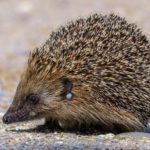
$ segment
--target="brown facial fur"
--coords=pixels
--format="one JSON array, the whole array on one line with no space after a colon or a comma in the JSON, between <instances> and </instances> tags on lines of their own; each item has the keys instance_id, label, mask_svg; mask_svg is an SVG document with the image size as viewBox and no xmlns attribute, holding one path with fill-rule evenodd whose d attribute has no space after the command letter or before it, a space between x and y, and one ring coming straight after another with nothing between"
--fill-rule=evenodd
<instances>
[{"instance_id":1,"label":"brown facial fur","mask_svg":"<svg viewBox=\"0 0 150 150\"><path fill-rule=\"evenodd\" d=\"M23 74L19 85L18 86L13 102L5 116L9 116L9 123L18 121L22 121L40 118L55 120L59 123L61 127L65 129L80 128L80 126L88 126L97 125L105 130L112 131L117 127L121 131L142 131L147 124L150 113L150 45L148 40L134 24L128 24L125 19L114 15L113 14L106 16L94 14L90 17L73 21L64 26L60 27L56 32L51 33L50 37L42 47L36 49L31 52L28 60L28 64ZM69 89L72 94L72 99L66 99L65 95L67 86L64 85L63 81L64 77L70 80L72 84ZM34 105L27 101L26 98L31 92L38 95L40 99L38 104Z\"/></svg>"}]
</instances>

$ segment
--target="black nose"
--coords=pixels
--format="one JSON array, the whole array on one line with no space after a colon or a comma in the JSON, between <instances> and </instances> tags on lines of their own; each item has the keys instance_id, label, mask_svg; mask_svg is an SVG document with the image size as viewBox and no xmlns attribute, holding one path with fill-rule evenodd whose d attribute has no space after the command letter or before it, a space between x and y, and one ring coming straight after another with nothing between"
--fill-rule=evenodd
<instances>
[{"instance_id":1,"label":"black nose","mask_svg":"<svg viewBox=\"0 0 150 150\"><path fill-rule=\"evenodd\" d=\"M10 115L5 114L3 117L3 123L8 124L10 121Z\"/></svg>"}]
</instances>

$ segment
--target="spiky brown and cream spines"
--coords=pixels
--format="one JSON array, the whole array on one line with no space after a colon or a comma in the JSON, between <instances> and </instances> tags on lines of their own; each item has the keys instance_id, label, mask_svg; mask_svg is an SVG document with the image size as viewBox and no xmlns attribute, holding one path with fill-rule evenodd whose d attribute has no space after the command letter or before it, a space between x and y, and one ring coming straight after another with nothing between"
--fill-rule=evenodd
<instances>
[{"instance_id":1,"label":"spiky brown and cream spines","mask_svg":"<svg viewBox=\"0 0 150 150\"><path fill-rule=\"evenodd\" d=\"M93 126L97 126L103 129L112 131L116 130L123 131L141 131L147 123L150 115L150 49L150 45L145 35L137 28L135 24L128 24L125 19L112 14L107 16L94 14L89 17L76 20L61 27L55 32L51 33L50 37L43 46L32 51L29 57L28 64L16 92L13 103L4 117L4 122L9 123L17 121L22 121L44 117L50 123L54 122L64 128L76 128Z\"/></svg>"}]
</instances>

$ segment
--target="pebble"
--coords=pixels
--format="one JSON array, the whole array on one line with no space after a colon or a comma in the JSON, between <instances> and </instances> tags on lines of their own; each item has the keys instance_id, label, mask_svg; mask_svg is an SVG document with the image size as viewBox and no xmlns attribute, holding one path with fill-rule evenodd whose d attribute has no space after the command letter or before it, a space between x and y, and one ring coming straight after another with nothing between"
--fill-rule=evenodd
<instances>
[{"instance_id":1,"label":"pebble","mask_svg":"<svg viewBox=\"0 0 150 150\"><path fill-rule=\"evenodd\" d=\"M15 142L15 140L11 140L8 142L13 143Z\"/></svg>"},{"instance_id":2,"label":"pebble","mask_svg":"<svg viewBox=\"0 0 150 150\"><path fill-rule=\"evenodd\" d=\"M58 141L54 143L57 144L61 144L59 145L63 144L63 141Z\"/></svg>"},{"instance_id":3,"label":"pebble","mask_svg":"<svg viewBox=\"0 0 150 150\"><path fill-rule=\"evenodd\" d=\"M106 139L102 138L101 139L99 138L95 140L101 142L106 141Z\"/></svg>"}]
</instances>

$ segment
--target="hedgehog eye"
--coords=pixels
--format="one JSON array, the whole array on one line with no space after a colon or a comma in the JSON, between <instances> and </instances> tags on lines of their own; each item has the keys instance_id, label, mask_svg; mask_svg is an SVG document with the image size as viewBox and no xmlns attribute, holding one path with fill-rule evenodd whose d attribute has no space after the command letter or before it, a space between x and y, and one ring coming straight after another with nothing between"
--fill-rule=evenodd
<instances>
[{"instance_id":1,"label":"hedgehog eye","mask_svg":"<svg viewBox=\"0 0 150 150\"><path fill-rule=\"evenodd\" d=\"M27 100L33 103L33 104L37 104L39 100L39 97L37 95L31 94L27 97Z\"/></svg>"}]
</instances>

